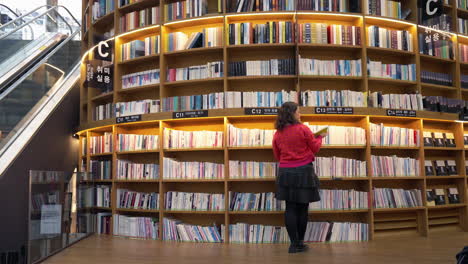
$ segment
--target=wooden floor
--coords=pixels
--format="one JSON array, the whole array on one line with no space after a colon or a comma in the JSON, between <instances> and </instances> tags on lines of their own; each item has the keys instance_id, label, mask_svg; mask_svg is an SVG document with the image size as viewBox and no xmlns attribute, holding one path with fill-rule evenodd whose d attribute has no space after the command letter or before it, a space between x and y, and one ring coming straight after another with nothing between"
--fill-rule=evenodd
<instances>
[{"instance_id":1,"label":"wooden floor","mask_svg":"<svg viewBox=\"0 0 468 264\"><path fill-rule=\"evenodd\" d=\"M287 254L288 245L239 245L180 243L135 240L95 235L78 243L45 261L46 264L105 263L121 264L172 263L176 264L192 263L198 264L224 263L241 264L270 263L277 264L291 263L336 264L340 263L353 264L374 264L387 263L410 264L451 264L455 263L455 254L468 244L468 233L449 231L442 232L432 233L429 238L421 237L393 237L362 243L310 244L311 250L305 253Z\"/></svg>"}]
</instances>

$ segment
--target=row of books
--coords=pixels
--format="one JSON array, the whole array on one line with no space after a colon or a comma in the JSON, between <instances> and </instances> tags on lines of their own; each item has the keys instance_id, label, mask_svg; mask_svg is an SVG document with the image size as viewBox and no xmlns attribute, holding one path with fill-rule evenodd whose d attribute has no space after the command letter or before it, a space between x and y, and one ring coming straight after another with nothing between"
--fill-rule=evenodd
<instances>
[{"instance_id":1,"label":"row of books","mask_svg":"<svg viewBox=\"0 0 468 264\"><path fill-rule=\"evenodd\" d=\"M220 230L216 225L210 226L205 226L185 224L182 221L170 218L163 218L163 231L162 236L163 240L168 241L175 241L198 242L209 242L213 243L218 242L218 243L223 241Z\"/></svg>"},{"instance_id":2,"label":"row of books","mask_svg":"<svg viewBox=\"0 0 468 264\"><path fill-rule=\"evenodd\" d=\"M163 177L165 179L224 179L224 164L220 163L207 162L187 161L181 161L171 158L163 157L163 164L164 168Z\"/></svg>"},{"instance_id":3,"label":"row of books","mask_svg":"<svg viewBox=\"0 0 468 264\"><path fill-rule=\"evenodd\" d=\"M118 236L137 238L157 240L160 237L158 236L159 230L159 221L157 218L147 217L125 216L126 215L113 214L113 235Z\"/></svg>"},{"instance_id":4,"label":"row of books","mask_svg":"<svg viewBox=\"0 0 468 264\"><path fill-rule=\"evenodd\" d=\"M432 72L423 70L421 72L421 80L423 83L427 83L441 85L452 86L453 84L453 80L451 74L447 73Z\"/></svg>"},{"instance_id":5,"label":"row of books","mask_svg":"<svg viewBox=\"0 0 468 264\"><path fill-rule=\"evenodd\" d=\"M133 73L131 74L127 74L122 76L122 89L126 89L131 88L142 86L155 84L159 84L160 82L160 70L158 69L153 69L155 70L151 70Z\"/></svg>"},{"instance_id":6,"label":"row of books","mask_svg":"<svg viewBox=\"0 0 468 264\"><path fill-rule=\"evenodd\" d=\"M223 147L223 139L224 133L221 131L187 131L165 128L163 132L164 134L163 140L164 142L164 148L169 149L197 148L204 148Z\"/></svg>"},{"instance_id":7,"label":"row of books","mask_svg":"<svg viewBox=\"0 0 468 264\"><path fill-rule=\"evenodd\" d=\"M111 200L110 194L111 190L111 187L106 185L88 186L83 185L78 187L78 196L77 207L80 208L99 207L103 207L110 208Z\"/></svg>"},{"instance_id":8,"label":"row of books","mask_svg":"<svg viewBox=\"0 0 468 264\"><path fill-rule=\"evenodd\" d=\"M119 6L119 7L123 7L127 5L133 4L144 0L118 0Z\"/></svg>"},{"instance_id":9,"label":"row of books","mask_svg":"<svg viewBox=\"0 0 468 264\"><path fill-rule=\"evenodd\" d=\"M98 234L110 234L112 227L111 228L112 214L109 212L102 212L96 214L96 220L92 220L91 224L93 225L93 230Z\"/></svg>"},{"instance_id":10,"label":"row of books","mask_svg":"<svg viewBox=\"0 0 468 264\"><path fill-rule=\"evenodd\" d=\"M456 147L455 139L454 138L454 134L451 132L441 132L423 131L424 146L433 147Z\"/></svg>"},{"instance_id":11,"label":"row of books","mask_svg":"<svg viewBox=\"0 0 468 264\"><path fill-rule=\"evenodd\" d=\"M160 170L159 164L141 163L137 163L127 160L117 159L117 165L116 178L119 180L154 180L159 179L159 168Z\"/></svg>"},{"instance_id":12,"label":"row of books","mask_svg":"<svg viewBox=\"0 0 468 264\"><path fill-rule=\"evenodd\" d=\"M457 8L466 9L468 9L468 1L466 0L458 0L456 2L457 4Z\"/></svg>"},{"instance_id":13,"label":"row of books","mask_svg":"<svg viewBox=\"0 0 468 264\"><path fill-rule=\"evenodd\" d=\"M389 156L381 156L371 155L372 173L373 177L416 177L420 175L420 169L419 160L407 157L399 157L395 155Z\"/></svg>"},{"instance_id":14,"label":"row of books","mask_svg":"<svg viewBox=\"0 0 468 264\"><path fill-rule=\"evenodd\" d=\"M275 194L271 192L265 193L247 193L233 192L229 191L229 210L234 211L283 211L286 209L286 205L285 201L280 201L275 198Z\"/></svg>"},{"instance_id":15,"label":"row of books","mask_svg":"<svg viewBox=\"0 0 468 264\"><path fill-rule=\"evenodd\" d=\"M59 171L31 171L30 174L30 180L32 184L39 183L58 183L64 177L64 173Z\"/></svg>"},{"instance_id":16,"label":"row of books","mask_svg":"<svg viewBox=\"0 0 468 264\"><path fill-rule=\"evenodd\" d=\"M95 176L93 176L95 180L107 180L111 179L112 167L112 161L108 160L90 160L90 167L89 171Z\"/></svg>"},{"instance_id":17,"label":"row of books","mask_svg":"<svg viewBox=\"0 0 468 264\"><path fill-rule=\"evenodd\" d=\"M360 8L360 1L352 0L297 0L297 9L300 10L322 11L339 12L359 12Z\"/></svg>"},{"instance_id":18,"label":"row of books","mask_svg":"<svg viewBox=\"0 0 468 264\"><path fill-rule=\"evenodd\" d=\"M151 150L155 150L159 149L159 135L150 135L130 134L117 134L117 140L116 151L134 151Z\"/></svg>"},{"instance_id":19,"label":"row of books","mask_svg":"<svg viewBox=\"0 0 468 264\"><path fill-rule=\"evenodd\" d=\"M296 102L298 101L298 95L296 91L287 91L284 90L276 92L250 92L230 91L224 93L225 97L225 108L233 108L256 107L279 107L285 102L291 101Z\"/></svg>"},{"instance_id":20,"label":"row of books","mask_svg":"<svg viewBox=\"0 0 468 264\"><path fill-rule=\"evenodd\" d=\"M93 154L108 153L113 151L113 136L111 132L105 132L104 135L100 136L91 136L89 141L90 147L89 145L90 150L90 154Z\"/></svg>"},{"instance_id":21,"label":"row of books","mask_svg":"<svg viewBox=\"0 0 468 264\"><path fill-rule=\"evenodd\" d=\"M321 107L325 106L332 107L367 107L367 92L363 92L347 90L335 90L313 91L309 90L307 91L303 91L300 93L301 97L300 102L301 106L316 107ZM373 107L380 106L378 105Z\"/></svg>"},{"instance_id":22,"label":"row of books","mask_svg":"<svg viewBox=\"0 0 468 264\"><path fill-rule=\"evenodd\" d=\"M423 101L424 109L428 111L440 112L455 113L466 113L467 105L467 101L464 101L460 99L447 98L442 96L425 96L424 98L423 96Z\"/></svg>"},{"instance_id":23,"label":"row of books","mask_svg":"<svg viewBox=\"0 0 468 264\"><path fill-rule=\"evenodd\" d=\"M167 72L167 81L171 82L172 81L195 80L199 79L216 78L223 77L224 67L224 62L220 61L216 62L208 62L207 64L187 67L181 68L169 68Z\"/></svg>"},{"instance_id":24,"label":"row of books","mask_svg":"<svg viewBox=\"0 0 468 264\"><path fill-rule=\"evenodd\" d=\"M164 5L164 16L166 21L170 21L179 19L183 19L201 16L208 14L208 0L184 0L186 1L181 1L168 4Z\"/></svg>"},{"instance_id":25,"label":"row of books","mask_svg":"<svg viewBox=\"0 0 468 264\"><path fill-rule=\"evenodd\" d=\"M465 45L460 43L458 44L459 46L459 57L461 62L468 62L468 45Z\"/></svg>"},{"instance_id":26,"label":"row of books","mask_svg":"<svg viewBox=\"0 0 468 264\"><path fill-rule=\"evenodd\" d=\"M269 60L243 61L235 62L230 62L228 72L229 76L258 76L281 75L296 75L296 65L294 59L271 59Z\"/></svg>"},{"instance_id":27,"label":"row of books","mask_svg":"<svg viewBox=\"0 0 468 264\"><path fill-rule=\"evenodd\" d=\"M115 117L120 117L134 115L139 115L144 114L155 113L160 112L160 100L145 99L145 100L134 101L128 102L119 102L115 104Z\"/></svg>"},{"instance_id":28,"label":"row of books","mask_svg":"<svg viewBox=\"0 0 468 264\"><path fill-rule=\"evenodd\" d=\"M328 135L322 139L322 144L325 145L366 145L366 132L364 128L358 127L339 126L317 125L311 125L307 122L303 123L310 128L312 132L318 131L324 128L328 127Z\"/></svg>"},{"instance_id":29,"label":"row of books","mask_svg":"<svg viewBox=\"0 0 468 264\"><path fill-rule=\"evenodd\" d=\"M220 109L224 108L224 93L220 92L221 93L213 93L201 95L180 96L168 97L162 99L162 112L173 111L188 111L192 110L213 109Z\"/></svg>"},{"instance_id":30,"label":"row of books","mask_svg":"<svg viewBox=\"0 0 468 264\"><path fill-rule=\"evenodd\" d=\"M386 64L380 61L374 61L368 60L368 73L370 77L384 78L388 78L397 80L416 81L416 64L401 65L403 64Z\"/></svg>"},{"instance_id":31,"label":"row of books","mask_svg":"<svg viewBox=\"0 0 468 264\"><path fill-rule=\"evenodd\" d=\"M113 103L107 103L105 104L96 106L94 109L93 114L93 121L96 121L108 119L115 117L115 107Z\"/></svg>"},{"instance_id":32,"label":"row of books","mask_svg":"<svg viewBox=\"0 0 468 264\"><path fill-rule=\"evenodd\" d=\"M303 58L299 56L299 74L302 75L328 76L362 76L362 64L361 59L353 60L323 60L315 59Z\"/></svg>"},{"instance_id":33,"label":"row of books","mask_svg":"<svg viewBox=\"0 0 468 264\"><path fill-rule=\"evenodd\" d=\"M371 15L389 17L400 19L404 18L404 14L402 14L401 2L399 1L377 0L367 0L365 7L366 8L365 13Z\"/></svg>"},{"instance_id":34,"label":"row of books","mask_svg":"<svg viewBox=\"0 0 468 264\"><path fill-rule=\"evenodd\" d=\"M251 12L272 11L294 11L296 6L295 0L264 0L260 1L256 0L233 0L229 1L227 5L229 12Z\"/></svg>"},{"instance_id":35,"label":"row of books","mask_svg":"<svg viewBox=\"0 0 468 264\"><path fill-rule=\"evenodd\" d=\"M372 47L388 48L401 50L408 51L413 51L413 44L412 37L410 32L405 30L395 30L384 28L377 26L370 26L368 29L368 45Z\"/></svg>"},{"instance_id":36,"label":"row of books","mask_svg":"<svg viewBox=\"0 0 468 264\"><path fill-rule=\"evenodd\" d=\"M147 56L160 53L160 35L155 35L157 36L152 36L144 38L144 40L136 40L123 44L122 45L122 59L123 61L132 59L140 57Z\"/></svg>"},{"instance_id":37,"label":"row of books","mask_svg":"<svg viewBox=\"0 0 468 264\"><path fill-rule=\"evenodd\" d=\"M371 145L376 146L402 146L415 147L419 146L420 135L420 131L416 129L401 127L396 127L386 126L382 123L378 124L370 123L370 133Z\"/></svg>"},{"instance_id":38,"label":"row of books","mask_svg":"<svg viewBox=\"0 0 468 264\"><path fill-rule=\"evenodd\" d=\"M270 21L263 24L254 24L250 22L229 24L229 45L252 44L275 43L295 43L295 36L294 23L287 21Z\"/></svg>"},{"instance_id":39,"label":"row of books","mask_svg":"<svg viewBox=\"0 0 468 264\"><path fill-rule=\"evenodd\" d=\"M88 139L87 137L83 137L82 139L81 137L81 155L83 156L87 155L88 151L88 144L87 146Z\"/></svg>"},{"instance_id":40,"label":"row of books","mask_svg":"<svg viewBox=\"0 0 468 264\"><path fill-rule=\"evenodd\" d=\"M361 28L356 26L342 25L330 25L323 23L302 23L298 25L299 43L326 44L353 45L361 45Z\"/></svg>"},{"instance_id":41,"label":"row of books","mask_svg":"<svg viewBox=\"0 0 468 264\"><path fill-rule=\"evenodd\" d=\"M468 75L460 75L461 87L465 89L468 89Z\"/></svg>"},{"instance_id":42,"label":"row of books","mask_svg":"<svg viewBox=\"0 0 468 264\"><path fill-rule=\"evenodd\" d=\"M419 47L420 53L426 55L433 56L446 59L454 59L453 44L454 43L450 40L450 36L445 39L440 39L444 34L440 34L441 37L439 39L435 39L428 33L419 33L418 35Z\"/></svg>"},{"instance_id":43,"label":"row of books","mask_svg":"<svg viewBox=\"0 0 468 264\"><path fill-rule=\"evenodd\" d=\"M374 188L374 208L402 208L423 206L421 192L421 190L417 189L412 189L408 190L402 189L378 188Z\"/></svg>"},{"instance_id":44,"label":"row of books","mask_svg":"<svg viewBox=\"0 0 468 264\"><path fill-rule=\"evenodd\" d=\"M457 187L450 187L448 188L438 188L426 190L427 204L427 206L437 206L449 204L456 204L460 203L460 196Z\"/></svg>"},{"instance_id":45,"label":"row of books","mask_svg":"<svg viewBox=\"0 0 468 264\"><path fill-rule=\"evenodd\" d=\"M92 17L93 21L97 20L99 18L114 11L115 8L114 3L115 3L114 0L95 0L92 6Z\"/></svg>"},{"instance_id":46,"label":"row of books","mask_svg":"<svg viewBox=\"0 0 468 264\"><path fill-rule=\"evenodd\" d=\"M224 194L208 193L196 193L180 192L170 191L165 194L165 210L177 210L200 211L222 211L225 207Z\"/></svg>"},{"instance_id":47,"label":"row of books","mask_svg":"<svg viewBox=\"0 0 468 264\"><path fill-rule=\"evenodd\" d=\"M236 179L259 178L272 178L276 177L278 168L278 162L265 162L249 161L229 160L229 179Z\"/></svg>"},{"instance_id":48,"label":"row of books","mask_svg":"<svg viewBox=\"0 0 468 264\"><path fill-rule=\"evenodd\" d=\"M468 21L467 19L459 18L457 19L458 25L458 32L464 34L468 34Z\"/></svg>"},{"instance_id":49,"label":"row of books","mask_svg":"<svg viewBox=\"0 0 468 264\"><path fill-rule=\"evenodd\" d=\"M342 178L367 177L367 162L359 160L333 156L334 157L315 157L314 165L314 169L316 174L319 178L333 178L337 179Z\"/></svg>"},{"instance_id":50,"label":"row of books","mask_svg":"<svg viewBox=\"0 0 468 264\"><path fill-rule=\"evenodd\" d=\"M359 191L351 189L349 190L340 190L320 189L320 194L321 200L317 202L309 203L309 210L338 210L361 209L367 209L369 205L368 197L370 196L368 192Z\"/></svg>"},{"instance_id":51,"label":"row of books","mask_svg":"<svg viewBox=\"0 0 468 264\"><path fill-rule=\"evenodd\" d=\"M384 94L380 92L373 92L369 95L369 99L368 106L371 107L376 107L392 109L396 109L419 110L424 110L423 100L423 96L420 94Z\"/></svg>"},{"instance_id":52,"label":"row of books","mask_svg":"<svg viewBox=\"0 0 468 264\"><path fill-rule=\"evenodd\" d=\"M31 198L31 206L34 211L38 211L42 210L42 205L60 204L60 195L59 191L49 191L51 192L39 193L33 194Z\"/></svg>"},{"instance_id":53,"label":"row of books","mask_svg":"<svg viewBox=\"0 0 468 264\"><path fill-rule=\"evenodd\" d=\"M270 129L258 129L238 128L231 124L228 124L228 134L229 146L271 146L272 144L273 136L276 130Z\"/></svg>"},{"instance_id":54,"label":"row of books","mask_svg":"<svg viewBox=\"0 0 468 264\"><path fill-rule=\"evenodd\" d=\"M425 160L424 167L425 165L425 172L426 176L457 176L458 174L457 168L455 160Z\"/></svg>"},{"instance_id":55,"label":"row of books","mask_svg":"<svg viewBox=\"0 0 468 264\"><path fill-rule=\"evenodd\" d=\"M165 50L169 52L173 51L177 51L195 48L208 47L215 47L223 45L223 27L212 27L210 28L205 28L200 32L191 32L190 36L183 32L175 32L167 34L167 37L165 41Z\"/></svg>"},{"instance_id":56,"label":"row of books","mask_svg":"<svg viewBox=\"0 0 468 264\"><path fill-rule=\"evenodd\" d=\"M124 32L151 25L159 24L161 20L160 18L159 7L152 7L138 11L131 12L124 15L120 18L120 26L121 32Z\"/></svg>"},{"instance_id":57,"label":"row of books","mask_svg":"<svg viewBox=\"0 0 468 264\"><path fill-rule=\"evenodd\" d=\"M117 189L117 207L124 209L132 209L153 210L157 210L159 207L159 193L153 192L151 193L137 192L125 189Z\"/></svg>"}]
</instances>

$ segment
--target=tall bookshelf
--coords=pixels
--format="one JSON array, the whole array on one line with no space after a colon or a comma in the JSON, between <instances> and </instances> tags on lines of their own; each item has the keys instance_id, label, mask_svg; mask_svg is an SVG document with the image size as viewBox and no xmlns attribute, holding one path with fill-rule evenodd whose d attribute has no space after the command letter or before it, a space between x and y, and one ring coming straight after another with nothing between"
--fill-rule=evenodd
<instances>
[{"instance_id":1,"label":"tall bookshelf","mask_svg":"<svg viewBox=\"0 0 468 264\"><path fill-rule=\"evenodd\" d=\"M360 1L361 12L324 12L308 10L263 12L232 12L229 1L208 1L208 12L205 16L186 19L168 20L164 15L166 5L177 1L152 1L144 0L122 6L115 0L115 10L93 21L93 1L84 0L83 5L83 19L87 19L89 27L83 30L83 53L98 44L94 36L114 30L115 44L113 67L113 91L103 93L86 85L86 63L94 63L92 51L83 56L80 113L80 145L87 137L87 153L80 153L80 164L84 163L83 169L90 170L90 160L112 160L112 179L96 182L111 185L111 208L96 208L92 209L134 216L145 216L159 218L159 240L163 231L162 219L169 217L191 224L209 225L214 222L225 227L226 242L230 242L227 228L230 224L243 223L271 225L283 225L283 219L280 211L238 212L229 210L229 192L274 192L274 178L256 179L230 179L229 174L229 160L274 162L271 146L230 146L226 144L229 124L239 128L273 129L274 116L245 115L244 108L209 109L207 118L174 119L172 111L143 114L139 123L117 124L115 118L96 121L92 119L94 108L98 105L147 99L164 101L168 97L234 92L297 92L299 97L306 90L325 91L331 88L338 91L350 90L369 94L380 91L386 94L420 93L424 96L441 96L468 101L468 94L461 84L461 74L468 74L467 63L462 61L459 46L468 44L468 37L454 33L445 33L453 43L454 59L447 59L421 54L417 35L425 29L418 26L417 0L403 1L402 8L412 10L409 18L405 20L366 14L367 0ZM315 210L310 213L311 221L342 221L368 223L371 240L388 234L415 233L426 236L439 226L457 227L468 231L467 184L463 135L468 132L467 125L456 121L459 115L420 110L416 111L416 117L388 117L385 108L353 107L353 115L328 115L315 113L315 107L301 107L304 122L365 128L367 139L364 146L325 145L318 156L328 157L339 156L367 162L367 176L363 177L321 180L323 189L352 189L369 193L369 208L346 210ZM293 23L295 38L289 43L230 44L229 25L239 23L263 24L270 21L284 21ZM339 44L305 43L299 40L299 25L303 23L351 26L359 27L360 45ZM169 191L219 193L224 194L225 211L172 211L165 209L164 195ZM205 180L177 180L164 178L164 158L174 158L180 161L198 161L224 164L224 178ZM209 130L224 132L224 145L218 148L168 149L163 148L165 128L190 131ZM229 72L230 62L294 58L295 74L253 76L231 76ZM373 146L370 142L370 123L420 130L420 143L418 147L395 146ZM407 157L418 159L421 172L415 177L373 177L371 155ZM212 27L221 27L224 31L223 42L217 46L170 51L167 46L169 33L181 32L189 35ZM374 188L419 189L422 194L423 205L411 208L372 208ZM300 74L299 58L322 60L360 60L360 74L356 76L322 75ZM119 188L142 192L159 192L159 205L157 210L120 209L116 205L116 192ZM159 180L116 180L117 159L143 163L148 162L159 164ZM370 26L387 30L407 31L412 41L412 50L369 46ZM211 62L223 62L223 77L170 81L166 77L169 69L202 65ZM401 80L368 75L368 61L379 61L386 64L414 64L416 80ZM159 135L159 145L157 150L122 152L116 150L117 134ZM122 59L122 44L150 36L160 36L159 53L127 60ZM159 6L160 22L125 32L121 31L120 20L125 14ZM457 186L460 196L460 204L441 206L427 206L425 190ZM455 159L459 174L455 176L426 176L424 172L424 160ZM157 69L161 76L158 83L122 89L122 75ZM455 148L427 148L422 143L422 131L454 133L457 144ZM114 150L109 153L91 155L89 151L90 138L106 132L113 134ZM424 83L420 77L422 71L450 73L453 79L452 86ZM466 12L450 1L444 12L452 16L452 24L456 30L457 18Z\"/></svg>"}]
</instances>

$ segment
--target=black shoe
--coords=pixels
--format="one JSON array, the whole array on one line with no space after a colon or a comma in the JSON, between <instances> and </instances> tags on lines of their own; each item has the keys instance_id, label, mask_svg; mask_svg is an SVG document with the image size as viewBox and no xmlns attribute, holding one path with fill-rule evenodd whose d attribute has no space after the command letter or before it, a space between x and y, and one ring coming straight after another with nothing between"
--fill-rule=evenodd
<instances>
[{"instance_id":1,"label":"black shoe","mask_svg":"<svg viewBox=\"0 0 468 264\"><path fill-rule=\"evenodd\" d=\"M308 245L304 244L304 242L303 241L299 241L298 245L296 246L297 252L304 252L308 250L309 249Z\"/></svg>"},{"instance_id":2,"label":"black shoe","mask_svg":"<svg viewBox=\"0 0 468 264\"><path fill-rule=\"evenodd\" d=\"M297 244L293 243L294 244L291 244L289 248L288 253L296 253L300 252L298 249Z\"/></svg>"}]
</instances>

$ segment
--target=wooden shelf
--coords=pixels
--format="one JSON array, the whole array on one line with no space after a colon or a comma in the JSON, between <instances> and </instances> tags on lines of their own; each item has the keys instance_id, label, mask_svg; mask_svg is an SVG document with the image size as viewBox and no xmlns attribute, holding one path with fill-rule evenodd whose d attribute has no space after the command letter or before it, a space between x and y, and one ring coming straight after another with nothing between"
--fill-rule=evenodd
<instances>
[{"instance_id":1,"label":"wooden shelf","mask_svg":"<svg viewBox=\"0 0 468 264\"><path fill-rule=\"evenodd\" d=\"M79 182L81 183L112 183L112 180L83 180L81 181Z\"/></svg>"},{"instance_id":2,"label":"wooden shelf","mask_svg":"<svg viewBox=\"0 0 468 264\"><path fill-rule=\"evenodd\" d=\"M466 177L462 176L426 176L426 179L431 180L448 179L463 179Z\"/></svg>"},{"instance_id":3,"label":"wooden shelf","mask_svg":"<svg viewBox=\"0 0 468 264\"><path fill-rule=\"evenodd\" d=\"M111 211L112 209L108 207L87 207L83 208L78 208L78 210L100 210L107 211Z\"/></svg>"},{"instance_id":4,"label":"wooden shelf","mask_svg":"<svg viewBox=\"0 0 468 264\"><path fill-rule=\"evenodd\" d=\"M130 12L144 8L151 7L149 6L154 6L155 3L158 3L157 7L158 6L161 4L156 1L152 0L141 0L134 3L128 4L121 7L118 7L118 9L120 13L121 14Z\"/></svg>"},{"instance_id":5,"label":"wooden shelf","mask_svg":"<svg viewBox=\"0 0 468 264\"><path fill-rule=\"evenodd\" d=\"M131 151L117 151L116 154L118 155L135 154L146 154L146 153L150 154L155 153L159 153L159 150L157 149L155 150L147 150Z\"/></svg>"},{"instance_id":6,"label":"wooden shelf","mask_svg":"<svg viewBox=\"0 0 468 264\"><path fill-rule=\"evenodd\" d=\"M328 210L314 210L309 209L309 214L339 214L362 213L368 213L369 211L369 209L346 209Z\"/></svg>"},{"instance_id":7,"label":"wooden shelf","mask_svg":"<svg viewBox=\"0 0 468 264\"><path fill-rule=\"evenodd\" d=\"M416 85L417 83L416 81L402 80L397 80L389 78L382 78L374 77L370 77L368 78L369 82L387 83L389 84L403 86L412 85Z\"/></svg>"},{"instance_id":8,"label":"wooden shelf","mask_svg":"<svg viewBox=\"0 0 468 264\"><path fill-rule=\"evenodd\" d=\"M370 52L373 54L396 56L402 56L406 57L411 56L415 56L416 54L416 52L412 51L408 51L396 49L388 48L384 48L368 46L366 48L368 52Z\"/></svg>"},{"instance_id":9,"label":"wooden shelf","mask_svg":"<svg viewBox=\"0 0 468 264\"><path fill-rule=\"evenodd\" d=\"M145 213L159 213L159 210L157 209L137 209L121 208L116 208L115 210L119 212L128 212Z\"/></svg>"},{"instance_id":10,"label":"wooden shelf","mask_svg":"<svg viewBox=\"0 0 468 264\"><path fill-rule=\"evenodd\" d=\"M428 60L428 61L444 63L448 64L455 63L455 60L451 59L447 59L433 56L422 54L418 55L420 56L421 60Z\"/></svg>"},{"instance_id":11,"label":"wooden shelf","mask_svg":"<svg viewBox=\"0 0 468 264\"><path fill-rule=\"evenodd\" d=\"M272 149L272 146L231 146L226 148L229 150L268 150Z\"/></svg>"},{"instance_id":12,"label":"wooden shelf","mask_svg":"<svg viewBox=\"0 0 468 264\"><path fill-rule=\"evenodd\" d=\"M226 180L229 182L267 182L276 181L276 178L274 177L267 177L263 178L231 178Z\"/></svg>"},{"instance_id":13,"label":"wooden shelf","mask_svg":"<svg viewBox=\"0 0 468 264\"><path fill-rule=\"evenodd\" d=\"M230 81L242 81L246 80L250 81L257 80L262 80L281 79L295 79L298 77L295 75L266 75L264 76L233 76L226 78Z\"/></svg>"},{"instance_id":14,"label":"wooden shelf","mask_svg":"<svg viewBox=\"0 0 468 264\"><path fill-rule=\"evenodd\" d=\"M91 101L95 102L96 101L101 101L110 100L108 99L112 100L113 96L114 93L112 92L107 92L109 93L104 93L97 96L91 98Z\"/></svg>"},{"instance_id":15,"label":"wooden shelf","mask_svg":"<svg viewBox=\"0 0 468 264\"><path fill-rule=\"evenodd\" d=\"M269 215L280 214L284 214L284 211L229 211L229 214L232 215Z\"/></svg>"},{"instance_id":16,"label":"wooden shelf","mask_svg":"<svg viewBox=\"0 0 468 264\"><path fill-rule=\"evenodd\" d=\"M424 150L429 150L446 151L460 151L464 149L465 148L451 147L426 147L425 145Z\"/></svg>"},{"instance_id":17,"label":"wooden shelf","mask_svg":"<svg viewBox=\"0 0 468 264\"><path fill-rule=\"evenodd\" d=\"M386 27L394 29L405 30L409 30L407 29L417 26L410 21L405 20L391 17L381 16L367 15L366 13L365 17L365 21L366 25L374 25Z\"/></svg>"},{"instance_id":18,"label":"wooden shelf","mask_svg":"<svg viewBox=\"0 0 468 264\"><path fill-rule=\"evenodd\" d=\"M114 153L110 152L108 153L104 153L94 154L90 154L90 157L99 157L106 156L110 156Z\"/></svg>"},{"instance_id":19,"label":"wooden shelf","mask_svg":"<svg viewBox=\"0 0 468 264\"><path fill-rule=\"evenodd\" d=\"M158 183L161 181L158 179L151 179L147 180L143 179L127 180L121 179L117 179L113 181L115 182L113 183Z\"/></svg>"},{"instance_id":20,"label":"wooden shelf","mask_svg":"<svg viewBox=\"0 0 468 264\"><path fill-rule=\"evenodd\" d=\"M421 82L421 86L424 88L427 88L441 90L446 90L457 91L458 89L457 87L449 86L442 85L432 84Z\"/></svg>"},{"instance_id":21,"label":"wooden shelf","mask_svg":"<svg viewBox=\"0 0 468 264\"><path fill-rule=\"evenodd\" d=\"M466 207L466 205L465 203L462 203L458 204L453 204L439 205L431 206L427 206L428 210L449 209L457 208L461 208Z\"/></svg>"},{"instance_id":22,"label":"wooden shelf","mask_svg":"<svg viewBox=\"0 0 468 264\"><path fill-rule=\"evenodd\" d=\"M294 43L261 43L259 44L246 44L232 45L228 45L227 48L229 50L240 49L259 48L263 48L261 49L267 48L265 49L272 48L276 48L274 49L281 48L293 48L297 45Z\"/></svg>"},{"instance_id":23,"label":"wooden shelf","mask_svg":"<svg viewBox=\"0 0 468 264\"><path fill-rule=\"evenodd\" d=\"M112 24L112 22L110 22L114 20L114 11L111 12L97 19L93 22L91 23L94 28L98 28L101 27L101 23L103 25L107 25Z\"/></svg>"},{"instance_id":24,"label":"wooden shelf","mask_svg":"<svg viewBox=\"0 0 468 264\"><path fill-rule=\"evenodd\" d=\"M216 183L223 182L226 180L224 179L162 179L162 182L175 183L195 183L199 182L208 183L212 182Z\"/></svg>"},{"instance_id":25,"label":"wooden shelf","mask_svg":"<svg viewBox=\"0 0 468 264\"><path fill-rule=\"evenodd\" d=\"M333 51L335 50L356 52L361 50L363 46L357 45L350 45L330 44L326 44L306 43L298 43L297 45L299 49L320 49Z\"/></svg>"},{"instance_id":26,"label":"wooden shelf","mask_svg":"<svg viewBox=\"0 0 468 264\"><path fill-rule=\"evenodd\" d=\"M163 212L167 214L209 214L218 215L225 214L226 211L225 210L219 211L194 211L186 210L188 211L176 210L164 210Z\"/></svg>"},{"instance_id":27,"label":"wooden shelf","mask_svg":"<svg viewBox=\"0 0 468 264\"><path fill-rule=\"evenodd\" d=\"M299 79L306 80L329 80L334 81L341 80L339 81L348 80L361 80L364 78L361 76L333 76L315 75L299 75Z\"/></svg>"},{"instance_id":28,"label":"wooden shelf","mask_svg":"<svg viewBox=\"0 0 468 264\"><path fill-rule=\"evenodd\" d=\"M117 91L119 94L123 94L139 92L144 91L151 90L155 90L159 89L160 85L161 84L149 84L151 85L147 85L135 87L123 89L121 89Z\"/></svg>"},{"instance_id":29,"label":"wooden shelf","mask_svg":"<svg viewBox=\"0 0 468 264\"><path fill-rule=\"evenodd\" d=\"M132 59L127 60L119 62L118 63L119 66L128 66L137 65L144 62L158 61L159 63L159 54L152 54L154 55L143 56Z\"/></svg>"},{"instance_id":30,"label":"wooden shelf","mask_svg":"<svg viewBox=\"0 0 468 264\"><path fill-rule=\"evenodd\" d=\"M324 178L319 177L319 180L322 181L367 181L371 178L366 176L367 177L344 177Z\"/></svg>"},{"instance_id":31,"label":"wooden shelf","mask_svg":"<svg viewBox=\"0 0 468 264\"><path fill-rule=\"evenodd\" d=\"M383 177L375 176L371 178L373 179L371 180L390 180L394 181L399 180L422 180L425 178L421 176L385 176Z\"/></svg>"},{"instance_id":32,"label":"wooden shelf","mask_svg":"<svg viewBox=\"0 0 468 264\"><path fill-rule=\"evenodd\" d=\"M402 211L400 212L409 211L414 211L423 210L426 208L422 206L420 206L418 207L400 208L374 208L373 211L376 212L395 212Z\"/></svg>"},{"instance_id":33,"label":"wooden shelf","mask_svg":"<svg viewBox=\"0 0 468 264\"><path fill-rule=\"evenodd\" d=\"M222 84L222 83L224 80L223 76L218 78L214 78L200 79L192 80L174 81L166 82L165 81L164 86L173 86L192 85L201 84L214 83L218 82Z\"/></svg>"},{"instance_id":34,"label":"wooden shelf","mask_svg":"<svg viewBox=\"0 0 468 264\"><path fill-rule=\"evenodd\" d=\"M200 16L189 18L178 19L167 21L164 22L164 26L176 29L196 26L200 26L209 24L222 23L224 22L224 17L219 13L210 13L202 16Z\"/></svg>"},{"instance_id":35,"label":"wooden shelf","mask_svg":"<svg viewBox=\"0 0 468 264\"><path fill-rule=\"evenodd\" d=\"M218 147L215 147L211 148L193 148L175 149L165 149L162 151L167 152L186 152L203 151L222 151L225 149L223 148Z\"/></svg>"},{"instance_id":36,"label":"wooden shelf","mask_svg":"<svg viewBox=\"0 0 468 264\"><path fill-rule=\"evenodd\" d=\"M366 149L366 146L364 145L323 145L322 144L321 149Z\"/></svg>"},{"instance_id":37,"label":"wooden shelf","mask_svg":"<svg viewBox=\"0 0 468 264\"><path fill-rule=\"evenodd\" d=\"M197 48L189 49L174 51L165 51L164 54L165 56L188 55L198 54L205 53L214 52L218 52L222 53L223 52L223 48L222 46L218 46L216 47L209 47Z\"/></svg>"},{"instance_id":38,"label":"wooden shelf","mask_svg":"<svg viewBox=\"0 0 468 264\"><path fill-rule=\"evenodd\" d=\"M371 146L371 149L380 150L419 150L420 148L421 147L414 146L416 147L410 146Z\"/></svg>"}]
</instances>

